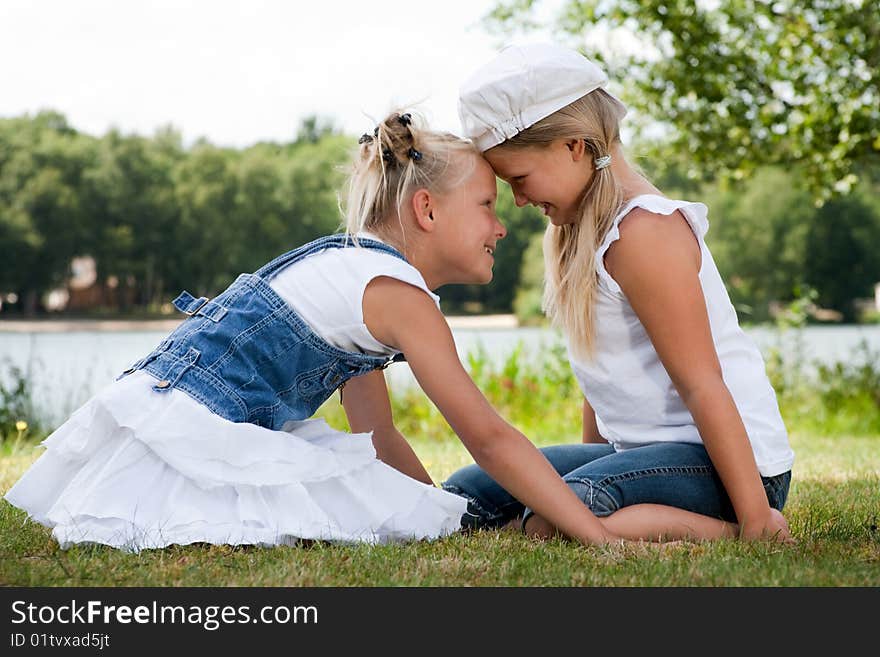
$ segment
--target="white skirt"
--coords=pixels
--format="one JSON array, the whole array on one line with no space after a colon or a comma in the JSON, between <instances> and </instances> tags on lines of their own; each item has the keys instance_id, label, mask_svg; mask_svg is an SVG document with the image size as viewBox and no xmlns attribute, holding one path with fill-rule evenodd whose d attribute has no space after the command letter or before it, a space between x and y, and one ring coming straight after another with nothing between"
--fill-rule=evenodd
<instances>
[{"instance_id":1,"label":"white skirt","mask_svg":"<svg viewBox=\"0 0 880 657\"><path fill-rule=\"evenodd\" d=\"M99 543L131 551L190 543L278 545L305 539L371 543L439 537L457 531L468 504L465 499L406 476L377 459L370 434L352 434L334 430L321 419L287 423L282 432L225 420L177 389L159 393L152 390L155 379L140 370L105 388L78 410L42 443L47 449L4 497L50 529L63 549L77 543Z\"/></svg>"}]
</instances>

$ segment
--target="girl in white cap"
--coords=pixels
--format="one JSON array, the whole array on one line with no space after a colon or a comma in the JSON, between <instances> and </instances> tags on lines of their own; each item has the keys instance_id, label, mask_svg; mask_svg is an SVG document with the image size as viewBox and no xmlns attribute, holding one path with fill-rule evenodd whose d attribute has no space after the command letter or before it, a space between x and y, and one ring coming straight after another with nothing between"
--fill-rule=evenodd
<instances>
[{"instance_id":1,"label":"girl in white cap","mask_svg":"<svg viewBox=\"0 0 880 657\"><path fill-rule=\"evenodd\" d=\"M567 339L571 364L583 393L583 444L551 447L543 451L576 494L598 516L613 518L620 509L645 503L670 506L735 523L740 537L791 539L782 511L788 491L793 455L760 352L739 327L736 314L704 239L708 226L706 205L668 198L625 160L618 126L627 109L603 88L608 80L600 68L576 52L547 43L506 48L461 85L459 110L465 135L473 140L499 177L510 183L517 205L535 204L550 220L545 235L545 310ZM530 533L547 535L556 523L533 509L524 508L476 465L453 474L444 487L471 499L471 522L476 525L499 525L524 511L523 526ZM731 527L723 526L716 535L725 536Z\"/></svg>"}]
</instances>

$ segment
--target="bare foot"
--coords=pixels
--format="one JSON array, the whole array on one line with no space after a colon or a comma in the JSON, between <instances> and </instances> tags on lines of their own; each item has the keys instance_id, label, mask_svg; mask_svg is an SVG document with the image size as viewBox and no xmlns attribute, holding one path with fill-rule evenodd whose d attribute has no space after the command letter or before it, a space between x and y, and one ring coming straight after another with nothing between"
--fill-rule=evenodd
<instances>
[{"instance_id":1,"label":"bare foot","mask_svg":"<svg viewBox=\"0 0 880 657\"><path fill-rule=\"evenodd\" d=\"M781 512L776 509L771 507L770 510L771 516L778 522L783 525L786 531L790 533L790 528L787 520Z\"/></svg>"},{"instance_id":2,"label":"bare foot","mask_svg":"<svg viewBox=\"0 0 880 657\"><path fill-rule=\"evenodd\" d=\"M537 514L533 514L526 522L524 526L524 531L529 537L545 539L551 538L557 535L557 530L553 525Z\"/></svg>"},{"instance_id":3,"label":"bare foot","mask_svg":"<svg viewBox=\"0 0 880 657\"><path fill-rule=\"evenodd\" d=\"M514 531L519 532L522 527L522 516L516 516L509 521L504 525L501 528L502 531Z\"/></svg>"},{"instance_id":4,"label":"bare foot","mask_svg":"<svg viewBox=\"0 0 880 657\"><path fill-rule=\"evenodd\" d=\"M782 542L789 544L795 544L796 542L791 535L790 528L787 520L781 512L776 509L771 507L770 511L771 515L777 523L784 527L785 531L785 537Z\"/></svg>"}]
</instances>

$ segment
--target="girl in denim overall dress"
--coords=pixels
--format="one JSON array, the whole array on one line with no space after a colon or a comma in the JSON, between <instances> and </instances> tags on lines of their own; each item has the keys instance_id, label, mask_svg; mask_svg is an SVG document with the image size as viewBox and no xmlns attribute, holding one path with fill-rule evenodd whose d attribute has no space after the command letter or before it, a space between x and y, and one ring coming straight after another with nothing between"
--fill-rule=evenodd
<instances>
[{"instance_id":1,"label":"girl in denim overall dress","mask_svg":"<svg viewBox=\"0 0 880 657\"><path fill-rule=\"evenodd\" d=\"M761 354L742 329L704 238L709 226L704 204L668 198L625 160L618 126L627 109L603 88L608 80L603 71L579 53L546 43L507 47L461 86L459 108L465 134L473 139L496 173L510 184L518 206L531 204L541 208L549 221L545 236L545 311L566 336L571 366L583 392L583 443L550 447L543 452L584 504L609 521L627 511L630 521L619 533L638 535L657 519L631 511L642 505L659 505L652 513L663 515L671 506L727 521L702 536L791 539L782 510L787 495L794 457ZM525 531L539 535L551 534L554 523L537 510L522 506L481 468L473 465L454 474L444 487L471 498L471 525L497 526L522 513Z\"/></svg>"}]
</instances>

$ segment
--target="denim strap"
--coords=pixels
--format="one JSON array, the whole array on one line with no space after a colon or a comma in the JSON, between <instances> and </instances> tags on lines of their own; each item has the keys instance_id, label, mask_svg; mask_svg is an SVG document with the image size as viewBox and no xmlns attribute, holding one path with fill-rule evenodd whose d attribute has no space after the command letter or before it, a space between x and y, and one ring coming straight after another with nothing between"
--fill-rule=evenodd
<instances>
[{"instance_id":1,"label":"denim strap","mask_svg":"<svg viewBox=\"0 0 880 657\"><path fill-rule=\"evenodd\" d=\"M215 301L210 300L204 296L196 298L187 291L184 291L171 302L179 311L187 315L192 316L197 314L202 315L215 322L220 321L226 313L227 309Z\"/></svg>"}]
</instances>

